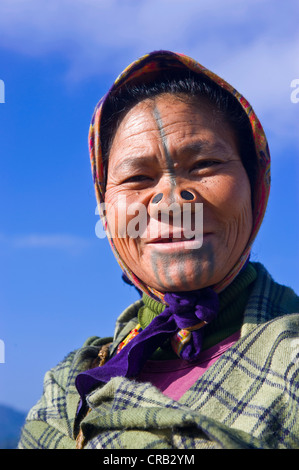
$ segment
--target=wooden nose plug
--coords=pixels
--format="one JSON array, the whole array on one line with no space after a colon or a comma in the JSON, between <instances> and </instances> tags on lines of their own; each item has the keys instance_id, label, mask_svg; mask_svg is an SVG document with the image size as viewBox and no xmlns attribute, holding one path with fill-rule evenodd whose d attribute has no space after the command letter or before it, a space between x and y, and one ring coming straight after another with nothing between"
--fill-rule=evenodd
<instances>
[{"instance_id":1,"label":"wooden nose plug","mask_svg":"<svg viewBox=\"0 0 299 470\"><path fill-rule=\"evenodd\" d=\"M163 197L163 193L159 193L152 199L152 203L155 204L156 204L161 201Z\"/></svg>"},{"instance_id":2,"label":"wooden nose plug","mask_svg":"<svg viewBox=\"0 0 299 470\"><path fill-rule=\"evenodd\" d=\"M194 198L194 196L190 191L184 190L181 193L181 197L186 200L193 200Z\"/></svg>"}]
</instances>

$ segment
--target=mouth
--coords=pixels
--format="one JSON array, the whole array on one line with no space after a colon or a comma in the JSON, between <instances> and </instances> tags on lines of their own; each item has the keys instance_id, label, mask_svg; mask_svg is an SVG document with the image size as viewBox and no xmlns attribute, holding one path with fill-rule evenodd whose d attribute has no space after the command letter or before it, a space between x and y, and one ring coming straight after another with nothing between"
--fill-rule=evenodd
<instances>
[{"instance_id":1,"label":"mouth","mask_svg":"<svg viewBox=\"0 0 299 470\"><path fill-rule=\"evenodd\" d=\"M186 250L192 250L196 249L201 248L204 242L208 242L213 235L213 232L197 233L192 232L183 234L181 232L177 233L170 233L161 234L160 236L146 241L146 245L155 249L162 252L172 252Z\"/></svg>"},{"instance_id":2,"label":"mouth","mask_svg":"<svg viewBox=\"0 0 299 470\"><path fill-rule=\"evenodd\" d=\"M190 241L195 239L195 238L194 234L191 238L189 238L182 236L178 237L170 236L160 237L149 241L148 243L153 244L165 244L170 243L185 242Z\"/></svg>"},{"instance_id":3,"label":"mouth","mask_svg":"<svg viewBox=\"0 0 299 470\"><path fill-rule=\"evenodd\" d=\"M202 236L200 239L193 234L190 238L185 236L178 236L168 235L164 237L162 236L148 241L146 244L151 247L158 251L165 252L173 252L185 250L189 250L199 248L202 246Z\"/></svg>"}]
</instances>

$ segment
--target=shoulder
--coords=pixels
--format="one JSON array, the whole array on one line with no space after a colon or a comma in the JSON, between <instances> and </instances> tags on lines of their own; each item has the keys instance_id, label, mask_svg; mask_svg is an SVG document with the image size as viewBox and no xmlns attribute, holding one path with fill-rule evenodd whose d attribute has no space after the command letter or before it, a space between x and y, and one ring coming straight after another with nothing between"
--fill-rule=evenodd
<instances>
[{"instance_id":1,"label":"shoulder","mask_svg":"<svg viewBox=\"0 0 299 470\"><path fill-rule=\"evenodd\" d=\"M259 301L270 307L274 314L282 315L283 314L299 312L299 298L292 288L276 282L264 266L260 263L253 263L254 266L257 272L257 279L253 293L256 298L256 302L259 298Z\"/></svg>"},{"instance_id":2,"label":"shoulder","mask_svg":"<svg viewBox=\"0 0 299 470\"><path fill-rule=\"evenodd\" d=\"M292 288L281 284L277 283L263 265L259 263L252 263L257 273L257 277L254 283L245 311L243 328L243 332L253 328L255 326L292 314L299 314L299 298Z\"/></svg>"},{"instance_id":3,"label":"shoulder","mask_svg":"<svg viewBox=\"0 0 299 470\"><path fill-rule=\"evenodd\" d=\"M44 377L42 395L38 402L32 407L27 416L22 431L18 447L21 449L26 448L71 448L75 447L74 433L75 419L79 401L79 395L75 385L76 376L82 371L92 367L92 363L94 359L98 354L101 347L113 338L106 338L92 337L87 340L82 347L70 353L60 362L54 367L47 371Z\"/></svg>"},{"instance_id":4,"label":"shoulder","mask_svg":"<svg viewBox=\"0 0 299 470\"><path fill-rule=\"evenodd\" d=\"M85 340L82 346L66 355L58 364L46 372L43 382L43 392L39 401L32 407L27 416L26 423L46 423L55 428L63 428L63 432L70 437L79 400L79 396L75 384L75 380L78 374L83 371L92 368L95 360L103 346L113 342L113 337L106 337L92 336ZM114 337L124 331L132 321L133 323L142 302L138 301L128 307L119 317L117 321Z\"/></svg>"}]
</instances>

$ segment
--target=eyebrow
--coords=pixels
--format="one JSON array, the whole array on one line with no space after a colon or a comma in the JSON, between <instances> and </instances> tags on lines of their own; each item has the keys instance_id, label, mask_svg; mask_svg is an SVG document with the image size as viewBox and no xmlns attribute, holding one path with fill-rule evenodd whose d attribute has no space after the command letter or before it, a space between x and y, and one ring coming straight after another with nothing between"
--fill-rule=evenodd
<instances>
[{"instance_id":1,"label":"eyebrow","mask_svg":"<svg viewBox=\"0 0 299 470\"><path fill-rule=\"evenodd\" d=\"M226 150L225 146L220 142L212 143L207 140L201 139L194 142L189 143L180 147L177 151L178 154L182 154L190 152L191 156L200 155L203 151L210 150ZM114 166L114 170L119 171L119 170L132 171L139 168L143 166L152 166L152 163L156 156L150 155L143 156L141 155L137 155L135 156L129 156L123 160L118 164Z\"/></svg>"},{"instance_id":2,"label":"eyebrow","mask_svg":"<svg viewBox=\"0 0 299 470\"><path fill-rule=\"evenodd\" d=\"M115 165L114 169L117 171L122 170L132 170L136 168L140 168L141 166L150 165L151 165L154 157L149 155L150 156L136 156L128 157L121 161L119 164Z\"/></svg>"},{"instance_id":3,"label":"eyebrow","mask_svg":"<svg viewBox=\"0 0 299 470\"><path fill-rule=\"evenodd\" d=\"M199 141L192 142L182 146L178 149L178 153L184 153L189 152L193 154L199 154L206 150L214 150L219 149L224 151L225 147L221 142L212 143L207 140L197 140Z\"/></svg>"}]
</instances>

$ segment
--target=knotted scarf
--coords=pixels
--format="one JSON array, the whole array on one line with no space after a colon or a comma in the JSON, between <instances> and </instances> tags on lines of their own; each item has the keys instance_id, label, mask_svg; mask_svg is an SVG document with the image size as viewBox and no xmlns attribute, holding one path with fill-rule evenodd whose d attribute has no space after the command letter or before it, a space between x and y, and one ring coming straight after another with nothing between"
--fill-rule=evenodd
<instances>
[{"instance_id":1,"label":"knotted scarf","mask_svg":"<svg viewBox=\"0 0 299 470\"><path fill-rule=\"evenodd\" d=\"M212 288L205 288L197 291L174 293L166 293L164 298L167 305L163 312L153 319L150 324L126 345L117 355L113 357L104 365L81 373L76 377L76 387L83 401L85 396L97 386L107 383L113 377L121 376L130 378L138 375L146 361L161 344L180 330L187 329L192 332L192 340L183 349L181 353L181 358L191 362L197 360L200 355L203 335L202 326L212 321L217 315L219 308L219 303L218 296Z\"/></svg>"}]
</instances>

